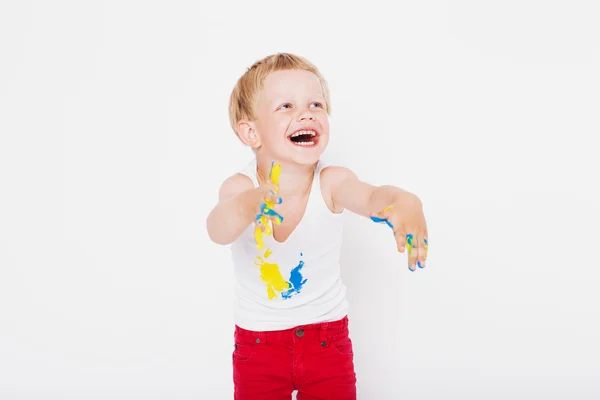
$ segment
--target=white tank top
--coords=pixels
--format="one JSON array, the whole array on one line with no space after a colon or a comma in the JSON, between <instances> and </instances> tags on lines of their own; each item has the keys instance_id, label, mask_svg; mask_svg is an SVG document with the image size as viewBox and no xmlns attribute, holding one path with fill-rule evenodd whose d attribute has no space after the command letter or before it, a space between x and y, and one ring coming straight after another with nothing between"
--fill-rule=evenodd
<instances>
[{"instance_id":1,"label":"white tank top","mask_svg":"<svg viewBox=\"0 0 600 400\"><path fill-rule=\"evenodd\" d=\"M346 288L341 279L339 262L343 230L343 216L330 211L321 194L320 173L324 167L320 161L316 167L312 186L304 216L287 240L281 243L274 239L272 234L264 237L264 248L259 252L254 236L254 223L250 224L247 228L231 246L231 252L236 280L235 289L235 323L242 328L255 331L283 330L300 325L339 320L347 315L348 305L346 298ZM256 188L259 184L256 175L257 160L253 159L241 172L252 180Z\"/></svg>"}]
</instances>

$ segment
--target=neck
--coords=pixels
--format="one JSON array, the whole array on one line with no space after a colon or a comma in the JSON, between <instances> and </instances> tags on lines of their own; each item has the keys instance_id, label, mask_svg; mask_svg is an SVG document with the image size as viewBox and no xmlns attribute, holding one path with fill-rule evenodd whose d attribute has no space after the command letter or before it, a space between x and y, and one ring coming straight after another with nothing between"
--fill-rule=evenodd
<instances>
[{"instance_id":1,"label":"neck","mask_svg":"<svg viewBox=\"0 0 600 400\"><path fill-rule=\"evenodd\" d=\"M315 165L303 165L292 163L278 162L281 166L281 172L279 180L280 195L283 197L288 196L300 196L305 194L309 191L313 181ZM260 184L267 182L271 168L272 160L262 159L257 156L257 177Z\"/></svg>"}]
</instances>

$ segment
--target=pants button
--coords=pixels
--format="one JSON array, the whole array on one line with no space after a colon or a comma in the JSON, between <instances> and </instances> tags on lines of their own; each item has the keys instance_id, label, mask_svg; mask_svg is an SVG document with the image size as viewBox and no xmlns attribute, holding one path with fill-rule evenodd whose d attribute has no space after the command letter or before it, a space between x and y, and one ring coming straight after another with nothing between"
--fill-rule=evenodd
<instances>
[{"instance_id":1,"label":"pants button","mask_svg":"<svg viewBox=\"0 0 600 400\"><path fill-rule=\"evenodd\" d=\"M296 336L298 337L302 337L304 334L304 330L302 329L298 329L296 332Z\"/></svg>"}]
</instances>

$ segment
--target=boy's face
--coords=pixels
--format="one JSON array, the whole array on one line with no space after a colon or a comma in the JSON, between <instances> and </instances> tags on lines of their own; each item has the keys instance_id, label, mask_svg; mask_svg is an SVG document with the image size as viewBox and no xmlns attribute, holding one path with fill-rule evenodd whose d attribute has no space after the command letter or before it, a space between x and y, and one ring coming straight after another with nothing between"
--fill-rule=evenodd
<instances>
[{"instance_id":1,"label":"boy's face","mask_svg":"<svg viewBox=\"0 0 600 400\"><path fill-rule=\"evenodd\" d=\"M260 151L278 162L289 161L301 164L313 164L318 160L328 144L329 132L329 123L325 100L320 82L317 76L306 70L284 70L271 73L265 79L257 100L255 126L261 145Z\"/></svg>"}]
</instances>

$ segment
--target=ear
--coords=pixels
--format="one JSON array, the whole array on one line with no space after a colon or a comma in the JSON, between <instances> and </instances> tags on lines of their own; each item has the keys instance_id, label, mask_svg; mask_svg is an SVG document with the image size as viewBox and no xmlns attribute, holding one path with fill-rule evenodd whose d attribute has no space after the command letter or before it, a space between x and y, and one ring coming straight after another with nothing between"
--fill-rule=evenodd
<instances>
[{"instance_id":1,"label":"ear","mask_svg":"<svg viewBox=\"0 0 600 400\"><path fill-rule=\"evenodd\" d=\"M256 131L255 124L250 121L242 120L238 122L238 132L239 136L243 143L255 149L260 147L261 143L260 138Z\"/></svg>"}]
</instances>

